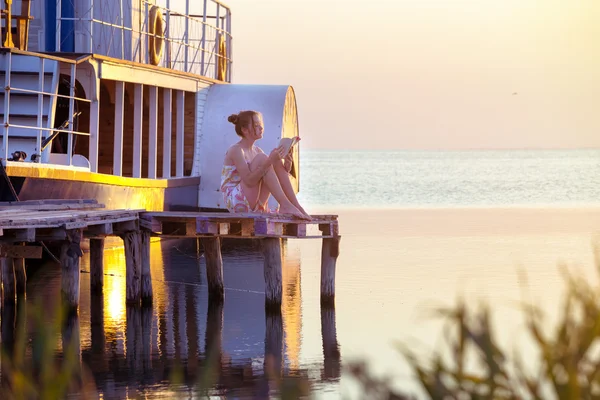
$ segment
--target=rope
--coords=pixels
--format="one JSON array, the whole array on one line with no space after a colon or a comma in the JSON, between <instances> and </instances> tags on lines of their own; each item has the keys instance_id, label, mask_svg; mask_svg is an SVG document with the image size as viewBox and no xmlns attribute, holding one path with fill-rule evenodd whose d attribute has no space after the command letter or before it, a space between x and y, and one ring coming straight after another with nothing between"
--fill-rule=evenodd
<instances>
[{"instance_id":1,"label":"rope","mask_svg":"<svg viewBox=\"0 0 600 400\"><path fill-rule=\"evenodd\" d=\"M20 202L20 200L9 177L8 176L4 166L2 162L0 160L0 171L8 185L10 190L13 197L16 202ZM55 262L60 263L60 261L48 248L43 241L40 241L41 244L43 248L46 252Z\"/></svg>"}]
</instances>

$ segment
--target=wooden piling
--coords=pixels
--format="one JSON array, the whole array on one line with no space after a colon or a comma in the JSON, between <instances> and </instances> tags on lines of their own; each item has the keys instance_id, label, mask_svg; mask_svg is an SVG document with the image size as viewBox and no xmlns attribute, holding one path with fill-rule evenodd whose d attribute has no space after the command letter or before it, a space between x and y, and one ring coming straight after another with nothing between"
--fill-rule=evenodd
<instances>
[{"instance_id":1,"label":"wooden piling","mask_svg":"<svg viewBox=\"0 0 600 400\"><path fill-rule=\"evenodd\" d=\"M224 297L223 270L223 265L221 253L220 237L206 237L201 239L204 250L206 265L207 278L209 293L209 297L214 301L222 301Z\"/></svg>"},{"instance_id":2,"label":"wooden piling","mask_svg":"<svg viewBox=\"0 0 600 400\"><path fill-rule=\"evenodd\" d=\"M265 318L266 316L265 345L265 363L264 367L266 372L272 377L278 377L282 374L283 360L283 325L281 309L270 308L266 310Z\"/></svg>"},{"instance_id":3,"label":"wooden piling","mask_svg":"<svg viewBox=\"0 0 600 400\"><path fill-rule=\"evenodd\" d=\"M26 281L27 279L25 265L25 258L14 258L13 261L14 267L13 267L15 275L16 283L16 292L18 296L24 296L26 292Z\"/></svg>"},{"instance_id":4,"label":"wooden piling","mask_svg":"<svg viewBox=\"0 0 600 400\"><path fill-rule=\"evenodd\" d=\"M124 246L126 263L126 303L130 305L140 304L141 296L141 266L140 235L139 231L128 231L120 235L124 242Z\"/></svg>"},{"instance_id":5,"label":"wooden piling","mask_svg":"<svg viewBox=\"0 0 600 400\"><path fill-rule=\"evenodd\" d=\"M13 258L7 257L1 257L0 262L1 268L3 289L2 296L2 302L6 304L15 304L16 286L14 270L13 263Z\"/></svg>"},{"instance_id":6,"label":"wooden piling","mask_svg":"<svg viewBox=\"0 0 600 400\"><path fill-rule=\"evenodd\" d=\"M325 379L331 379L335 380L340 378L341 372L341 357L336 332L336 319L335 310L333 307L321 306L321 329L323 345L323 353L324 357L323 374Z\"/></svg>"},{"instance_id":7,"label":"wooden piling","mask_svg":"<svg viewBox=\"0 0 600 400\"><path fill-rule=\"evenodd\" d=\"M264 259L265 298L265 305L266 309L280 309L282 300L282 266L281 243L281 239L269 237L262 239L262 247Z\"/></svg>"},{"instance_id":8,"label":"wooden piling","mask_svg":"<svg viewBox=\"0 0 600 400\"><path fill-rule=\"evenodd\" d=\"M141 300L143 304L147 305L152 303L153 292L151 276L150 261L150 231L143 229L140 233L141 257Z\"/></svg>"},{"instance_id":9,"label":"wooden piling","mask_svg":"<svg viewBox=\"0 0 600 400\"><path fill-rule=\"evenodd\" d=\"M336 263L339 252L339 243L341 238L338 236L330 238L324 238L322 244L321 271L321 305L328 306L333 306L335 302L335 275Z\"/></svg>"},{"instance_id":10,"label":"wooden piling","mask_svg":"<svg viewBox=\"0 0 600 400\"><path fill-rule=\"evenodd\" d=\"M82 236L82 229L67 230L67 239L62 242L60 258L62 269L62 284L61 286L62 298L66 306L70 309L77 309L79 304L80 288L80 258L82 254L80 244Z\"/></svg>"},{"instance_id":11,"label":"wooden piling","mask_svg":"<svg viewBox=\"0 0 600 400\"><path fill-rule=\"evenodd\" d=\"M104 238L91 238L90 241L90 288L92 292L97 293L101 293L103 289L104 273L103 263L104 263Z\"/></svg>"}]
</instances>

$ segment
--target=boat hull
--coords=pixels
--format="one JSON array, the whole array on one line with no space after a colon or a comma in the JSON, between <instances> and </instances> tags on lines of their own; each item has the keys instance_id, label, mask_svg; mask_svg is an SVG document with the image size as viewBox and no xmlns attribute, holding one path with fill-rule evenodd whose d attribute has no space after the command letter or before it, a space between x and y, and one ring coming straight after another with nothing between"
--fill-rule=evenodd
<instances>
[{"instance_id":1,"label":"boat hull","mask_svg":"<svg viewBox=\"0 0 600 400\"><path fill-rule=\"evenodd\" d=\"M60 199L95 199L109 209L144 209L148 211L191 211L198 210L198 197L200 177L192 177L154 180L150 179L120 177L83 171L63 170L51 167L43 166L32 168L28 166L7 165L6 170L19 200ZM15 200L10 187L3 178L0 187L2 194L2 200Z\"/></svg>"}]
</instances>

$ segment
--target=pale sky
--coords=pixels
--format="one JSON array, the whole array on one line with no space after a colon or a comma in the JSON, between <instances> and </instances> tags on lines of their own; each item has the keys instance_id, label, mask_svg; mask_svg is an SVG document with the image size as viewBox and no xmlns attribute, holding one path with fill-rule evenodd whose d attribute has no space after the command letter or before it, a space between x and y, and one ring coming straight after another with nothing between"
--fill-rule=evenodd
<instances>
[{"instance_id":1,"label":"pale sky","mask_svg":"<svg viewBox=\"0 0 600 400\"><path fill-rule=\"evenodd\" d=\"M291 84L296 91L303 148L396 149L563 148L600 147L600 0L233 0L224 0L232 8L234 44L233 83Z\"/></svg>"}]
</instances>

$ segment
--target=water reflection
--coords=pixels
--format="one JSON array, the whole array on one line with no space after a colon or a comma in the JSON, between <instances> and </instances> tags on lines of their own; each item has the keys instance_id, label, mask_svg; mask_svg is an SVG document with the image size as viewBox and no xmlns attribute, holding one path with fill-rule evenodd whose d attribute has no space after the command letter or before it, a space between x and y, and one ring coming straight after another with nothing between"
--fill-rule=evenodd
<instances>
[{"instance_id":1,"label":"water reflection","mask_svg":"<svg viewBox=\"0 0 600 400\"><path fill-rule=\"evenodd\" d=\"M141 396L169 398L178 393L263 398L278 390L282 378L317 376L324 381L339 378L340 356L335 327L335 311L331 309L322 311L321 327L324 363L302 363L302 304L300 252L297 247L283 246L283 304L280 312L265 312L264 300L263 260L260 250L252 243L224 245L225 302L209 302L205 276L205 263L195 241L170 241L151 243L151 266L155 296L151 307L125 307L125 261L122 249L107 249L105 253L104 286L102 293L91 293L89 289L89 275L84 273L81 280L81 302L79 314L70 315L61 327L58 348L72 351L82 369L89 371L98 390L105 398L123 398ZM60 269L53 265L32 272L28 285L28 302L55 297L60 291ZM2 312L2 346L13 346L16 320L14 307L3 307ZM89 261L86 254L81 263L82 270L89 270ZM35 337L37 328L32 326L27 333L31 339Z\"/></svg>"}]
</instances>

